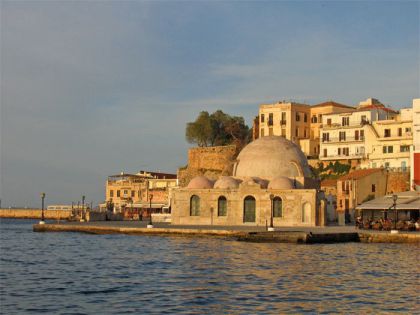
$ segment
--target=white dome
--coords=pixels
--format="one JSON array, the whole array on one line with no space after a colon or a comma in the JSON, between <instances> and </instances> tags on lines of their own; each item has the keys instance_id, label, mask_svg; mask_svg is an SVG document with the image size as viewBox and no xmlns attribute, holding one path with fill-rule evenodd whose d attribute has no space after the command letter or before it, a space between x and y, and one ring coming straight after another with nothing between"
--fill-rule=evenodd
<instances>
[{"instance_id":1,"label":"white dome","mask_svg":"<svg viewBox=\"0 0 420 315\"><path fill-rule=\"evenodd\" d=\"M269 182L268 188L271 189L295 189L294 185L292 180L286 177L282 176L278 176Z\"/></svg>"},{"instance_id":2,"label":"white dome","mask_svg":"<svg viewBox=\"0 0 420 315\"><path fill-rule=\"evenodd\" d=\"M274 179L275 177L282 176L290 178L297 177L311 177L311 172L306 157L298 146L283 137L277 136L269 136L257 139L246 146L239 154L237 158L237 163L234 172L234 176L241 177L258 177L266 179Z\"/></svg>"},{"instance_id":3,"label":"white dome","mask_svg":"<svg viewBox=\"0 0 420 315\"><path fill-rule=\"evenodd\" d=\"M235 189L239 187L239 180L237 180L229 176L222 176L215 182L214 187L214 188L221 189Z\"/></svg>"},{"instance_id":4,"label":"white dome","mask_svg":"<svg viewBox=\"0 0 420 315\"><path fill-rule=\"evenodd\" d=\"M194 177L189 183L187 187L187 188L194 189L209 189L213 188L213 181L204 176L196 176L198 177Z\"/></svg>"}]
</instances>

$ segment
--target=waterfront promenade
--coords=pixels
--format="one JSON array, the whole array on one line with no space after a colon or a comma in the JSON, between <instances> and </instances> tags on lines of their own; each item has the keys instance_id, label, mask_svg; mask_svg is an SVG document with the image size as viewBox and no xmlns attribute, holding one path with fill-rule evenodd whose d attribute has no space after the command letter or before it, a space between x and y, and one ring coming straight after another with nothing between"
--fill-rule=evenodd
<instances>
[{"instance_id":1,"label":"waterfront promenade","mask_svg":"<svg viewBox=\"0 0 420 315\"><path fill-rule=\"evenodd\" d=\"M366 230L359 230L352 226L308 227L277 227L275 232L267 232L265 226L231 226L193 225L189 226L177 225L172 225L168 223L156 223L153 228L147 228L147 221L104 221L100 222L53 222L41 225L36 223L33 227L34 232L76 232L92 234L120 234L143 235L154 235L206 237L230 237L242 241L258 242L317 243L355 242L402 243L420 243L420 232L401 232L397 234L389 234L391 232Z\"/></svg>"}]
</instances>

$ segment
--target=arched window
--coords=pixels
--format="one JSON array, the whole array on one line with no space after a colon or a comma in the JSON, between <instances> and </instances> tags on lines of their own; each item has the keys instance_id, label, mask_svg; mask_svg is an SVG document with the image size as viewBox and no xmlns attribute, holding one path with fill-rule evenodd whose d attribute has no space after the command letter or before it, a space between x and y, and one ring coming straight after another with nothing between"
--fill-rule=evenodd
<instances>
[{"instance_id":1,"label":"arched window","mask_svg":"<svg viewBox=\"0 0 420 315\"><path fill-rule=\"evenodd\" d=\"M224 196L220 196L218 199L218 216L227 216L227 200Z\"/></svg>"},{"instance_id":2,"label":"arched window","mask_svg":"<svg viewBox=\"0 0 420 315\"><path fill-rule=\"evenodd\" d=\"M283 217L283 212L282 199L279 197L275 197L273 200L273 217Z\"/></svg>"},{"instance_id":3,"label":"arched window","mask_svg":"<svg viewBox=\"0 0 420 315\"><path fill-rule=\"evenodd\" d=\"M247 196L244 200L244 212L243 221L246 222L255 222L256 218L256 203L255 198L251 196Z\"/></svg>"},{"instance_id":4,"label":"arched window","mask_svg":"<svg viewBox=\"0 0 420 315\"><path fill-rule=\"evenodd\" d=\"M311 204L306 202L306 203L303 204L302 209L302 223L310 223L311 221Z\"/></svg>"},{"instance_id":5,"label":"arched window","mask_svg":"<svg viewBox=\"0 0 420 315\"><path fill-rule=\"evenodd\" d=\"M190 200L190 216L199 216L200 214L200 199L197 195L193 195Z\"/></svg>"}]
</instances>

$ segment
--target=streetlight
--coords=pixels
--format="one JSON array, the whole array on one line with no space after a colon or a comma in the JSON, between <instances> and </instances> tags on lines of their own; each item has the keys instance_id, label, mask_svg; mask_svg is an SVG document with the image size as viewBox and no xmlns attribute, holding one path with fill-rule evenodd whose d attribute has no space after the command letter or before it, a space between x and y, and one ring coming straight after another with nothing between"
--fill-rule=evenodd
<instances>
[{"instance_id":1,"label":"streetlight","mask_svg":"<svg viewBox=\"0 0 420 315\"><path fill-rule=\"evenodd\" d=\"M80 222L84 222L85 221L84 216L84 209L85 197L83 194L82 199L82 206L81 217Z\"/></svg>"},{"instance_id":2,"label":"streetlight","mask_svg":"<svg viewBox=\"0 0 420 315\"><path fill-rule=\"evenodd\" d=\"M391 233L398 233L397 226L397 215L398 217L397 210L397 203L398 195L394 194L392 197L393 199L394 215L394 230L391 230Z\"/></svg>"},{"instance_id":3,"label":"streetlight","mask_svg":"<svg viewBox=\"0 0 420 315\"><path fill-rule=\"evenodd\" d=\"M274 195L272 194L270 194L271 207L270 212L270 225L267 229L267 231L275 231L273 224L273 214L274 202L273 204Z\"/></svg>"},{"instance_id":4,"label":"streetlight","mask_svg":"<svg viewBox=\"0 0 420 315\"><path fill-rule=\"evenodd\" d=\"M150 194L149 197L149 212L150 216L148 226L147 224L147 228L153 228L152 219L152 209L151 205L152 205L153 194Z\"/></svg>"},{"instance_id":5,"label":"streetlight","mask_svg":"<svg viewBox=\"0 0 420 315\"><path fill-rule=\"evenodd\" d=\"M40 194L42 206L41 210L42 208L41 217L41 222L40 220L39 224L45 224L44 208L44 205L45 193L42 193Z\"/></svg>"}]
</instances>

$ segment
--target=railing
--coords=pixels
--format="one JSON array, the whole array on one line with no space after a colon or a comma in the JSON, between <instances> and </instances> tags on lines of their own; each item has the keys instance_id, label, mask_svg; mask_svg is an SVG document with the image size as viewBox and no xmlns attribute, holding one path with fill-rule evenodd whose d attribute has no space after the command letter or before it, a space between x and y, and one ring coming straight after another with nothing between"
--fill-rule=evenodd
<instances>
[{"instance_id":1,"label":"railing","mask_svg":"<svg viewBox=\"0 0 420 315\"><path fill-rule=\"evenodd\" d=\"M365 137L364 136L360 136L358 137L346 137L345 139L341 139L338 137L330 138L326 139L322 139L323 144L324 143L328 142L332 143L339 142L343 142L360 141L364 141L365 139Z\"/></svg>"},{"instance_id":2,"label":"railing","mask_svg":"<svg viewBox=\"0 0 420 315\"><path fill-rule=\"evenodd\" d=\"M354 123L343 125L340 123L322 124L321 123L320 128L328 129L341 128L342 128L361 127L367 124L369 124L369 122L365 121L367 122L362 122Z\"/></svg>"},{"instance_id":3,"label":"railing","mask_svg":"<svg viewBox=\"0 0 420 315\"><path fill-rule=\"evenodd\" d=\"M365 153L354 153L356 154L342 155L328 155L326 156L320 155L320 159L323 160L327 160L344 159L353 159L357 158L358 159L367 157Z\"/></svg>"}]
</instances>

